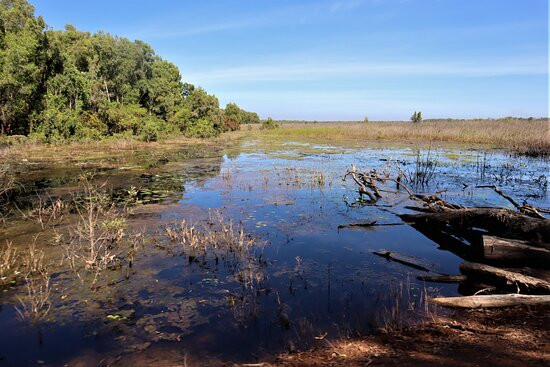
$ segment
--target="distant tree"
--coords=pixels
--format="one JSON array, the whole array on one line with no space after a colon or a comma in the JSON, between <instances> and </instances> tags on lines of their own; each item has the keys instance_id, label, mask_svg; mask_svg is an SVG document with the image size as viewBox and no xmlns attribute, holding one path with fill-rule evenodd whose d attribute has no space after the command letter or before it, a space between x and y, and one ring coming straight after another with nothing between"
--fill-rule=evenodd
<instances>
[{"instance_id":1,"label":"distant tree","mask_svg":"<svg viewBox=\"0 0 550 367\"><path fill-rule=\"evenodd\" d=\"M279 124L270 117L269 116L266 120L262 121L261 129L269 129L267 130L275 129L279 127Z\"/></svg>"},{"instance_id":2,"label":"distant tree","mask_svg":"<svg viewBox=\"0 0 550 367\"><path fill-rule=\"evenodd\" d=\"M418 112L415 111L411 117L411 121L415 123L418 123L422 121L422 114L419 110Z\"/></svg>"},{"instance_id":3,"label":"distant tree","mask_svg":"<svg viewBox=\"0 0 550 367\"><path fill-rule=\"evenodd\" d=\"M368 123L369 121L368 116L365 116L365 118L363 120L364 123Z\"/></svg>"}]
</instances>

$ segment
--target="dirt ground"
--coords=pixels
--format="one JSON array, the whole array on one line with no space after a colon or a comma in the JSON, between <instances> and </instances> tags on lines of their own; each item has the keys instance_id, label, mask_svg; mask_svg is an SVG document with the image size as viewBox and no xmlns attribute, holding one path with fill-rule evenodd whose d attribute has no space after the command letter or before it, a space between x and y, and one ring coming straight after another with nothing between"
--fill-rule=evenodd
<instances>
[{"instance_id":1,"label":"dirt ground","mask_svg":"<svg viewBox=\"0 0 550 367\"><path fill-rule=\"evenodd\" d=\"M151 347L143 351L115 359L102 360L101 366L129 366L186 367L211 366L272 367L339 366L354 367L377 366L496 366L503 367L550 366L550 307L517 307L500 310L478 310L458 311L452 316L400 330L394 330L363 338L344 340L331 340L327 337L317 340L319 346L311 350L284 354L267 359L237 363L217 360L208 356L195 355L190 351ZM81 359L70 366L87 366L90 360Z\"/></svg>"},{"instance_id":2,"label":"dirt ground","mask_svg":"<svg viewBox=\"0 0 550 367\"><path fill-rule=\"evenodd\" d=\"M436 321L402 330L385 333L360 340L341 341L337 343L326 342L324 347L308 352L280 356L270 364L264 366L290 366L294 367L311 366L486 366L517 367L521 366L550 366L550 306L537 308L514 308L499 310L459 311L451 318L442 318Z\"/></svg>"}]
</instances>

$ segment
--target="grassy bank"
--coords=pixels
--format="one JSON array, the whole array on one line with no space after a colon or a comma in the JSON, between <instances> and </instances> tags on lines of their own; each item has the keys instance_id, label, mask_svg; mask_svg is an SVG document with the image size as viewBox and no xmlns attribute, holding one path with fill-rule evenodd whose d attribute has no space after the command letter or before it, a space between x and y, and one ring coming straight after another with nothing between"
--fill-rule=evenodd
<instances>
[{"instance_id":1,"label":"grassy bank","mask_svg":"<svg viewBox=\"0 0 550 367\"><path fill-rule=\"evenodd\" d=\"M520 153L537 156L550 154L550 124L548 120L536 120L532 121L524 120L467 120L462 121L429 121L416 124L405 122L324 122L320 123L304 122L281 123L279 129L267 130L251 129L255 134L273 139L288 140L299 139L320 142L359 142L372 140L408 142L412 141L423 142L448 142L470 144L481 144L501 148L513 149Z\"/></svg>"}]
</instances>

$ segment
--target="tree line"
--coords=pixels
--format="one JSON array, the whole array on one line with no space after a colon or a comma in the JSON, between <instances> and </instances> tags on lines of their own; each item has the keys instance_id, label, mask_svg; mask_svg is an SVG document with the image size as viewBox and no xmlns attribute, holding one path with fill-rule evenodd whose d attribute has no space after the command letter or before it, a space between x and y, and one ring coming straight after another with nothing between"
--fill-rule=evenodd
<instances>
[{"instance_id":1,"label":"tree line","mask_svg":"<svg viewBox=\"0 0 550 367\"><path fill-rule=\"evenodd\" d=\"M99 139L109 136L138 136L145 141L152 141L164 136L180 132L188 136L199 137L211 137L225 131L239 129L240 123L260 123L257 113L244 111L235 104L229 103L225 109L220 108L218 99L201 88L182 81L181 73L176 66L157 55L149 45L141 41L133 41L101 32L93 34L79 31L72 25L67 25L64 30L54 30L48 27L42 17L35 16L33 6L25 0L0 0L0 131L2 135L25 135L48 142L88 139Z\"/></svg>"}]
</instances>

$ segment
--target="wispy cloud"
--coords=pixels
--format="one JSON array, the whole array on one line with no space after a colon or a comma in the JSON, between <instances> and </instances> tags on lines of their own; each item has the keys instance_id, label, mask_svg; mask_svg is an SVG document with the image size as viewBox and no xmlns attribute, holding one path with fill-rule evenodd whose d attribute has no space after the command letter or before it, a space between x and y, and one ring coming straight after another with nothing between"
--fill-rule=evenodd
<instances>
[{"instance_id":1,"label":"wispy cloud","mask_svg":"<svg viewBox=\"0 0 550 367\"><path fill-rule=\"evenodd\" d=\"M350 78L376 76L446 76L479 77L514 75L535 75L548 74L548 68L545 60L531 59L523 60L489 60L475 63L461 62L342 62L322 64L303 64L267 65L218 69L187 74L185 78L196 83L231 83L240 82L322 80L334 78Z\"/></svg>"}]
</instances>

